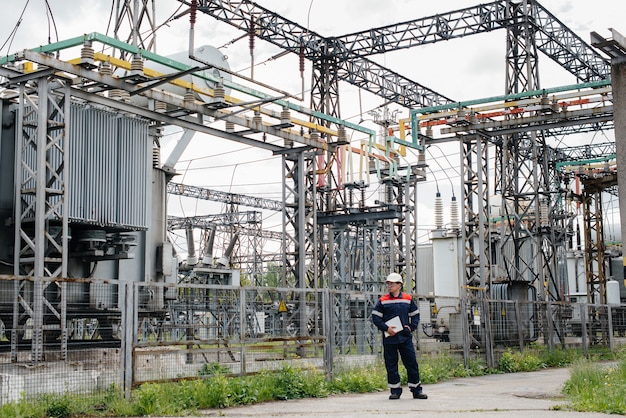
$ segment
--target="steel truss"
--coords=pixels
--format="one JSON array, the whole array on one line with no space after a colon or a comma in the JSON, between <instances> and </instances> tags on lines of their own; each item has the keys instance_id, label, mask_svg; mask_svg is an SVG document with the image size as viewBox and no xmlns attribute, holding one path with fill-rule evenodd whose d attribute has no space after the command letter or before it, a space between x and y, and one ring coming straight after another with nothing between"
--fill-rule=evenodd
<instances>
[{"instance_id":1,"label":"steel truss","mask_svg":"<svg viewBox=\"0 0 626 418\"><path fill-rule=\"evenodd\" d=\"M19 158L15 175L16 186L15 211L15 249L14 274L37 278L52 278L67 277L68 265L69 223L67 206L68 154L68 139L70 112L70 80L56 77L41 77L36 79L36 89L28 80L19 84L19 111L16 147L16 154ZM30 320L33 326L31 361L37 363L43 360L43 346L47 338L61 338L63 355L66 355L67 344L66 315L66 297L65 284L58 284L58 289L47 289L51 281L39 280L25 281L16 282L11 341L13 362L17 360L17 345L22 336L17 334L18 325ZM47 301L48 296L60 298L59 308L55 308L57 301Z\"/></svg>"}]
</instances>

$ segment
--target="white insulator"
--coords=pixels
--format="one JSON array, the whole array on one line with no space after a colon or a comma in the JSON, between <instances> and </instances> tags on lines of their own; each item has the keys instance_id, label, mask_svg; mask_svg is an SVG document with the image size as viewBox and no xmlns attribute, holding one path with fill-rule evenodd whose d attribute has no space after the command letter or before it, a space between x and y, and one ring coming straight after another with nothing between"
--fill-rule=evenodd
<instances>
[{"instance_id":1,"label":"white insulator","mask_svg":"<svg viewBox=\"0 0 626 418\"><path fill-rule=\"evenodd\" d=\"M131 98L130 97L130 93L127 91L122 89L121 91L120 89L120 93L119 95L120 101L122 101L126 103L129 103Z\"/></svg>"},{"instance_id":2,"label":"white insulator","mask_svg":"<svg viewBox=\"0 0 626 418\"><path fill-rule=\"evenodd\" d=\"M162 113L166 112L167 108L167 106L165 102L157 101L156 100L154 104L155 110L154 108L155 112Z\"/></svg>"},{"instance_id":3,"label":"white insulator","mask_svg":"<svg viewBox=\"0 0 626 418\"><path fill-rule=\"evenodd\" d=\"M435 211L435 228L438 229L442 229L444 224L443 219L443 205L441 195L438 191L436 194L434 209Z\"/></svg>"},{"instance_id":4,"label":"white insulator","mask_svg":"<svg viewBox=\"0 0 626 418\"><path fill-rule=\"evenodd\" d=\"M423 150L419 150L418 152L417 165L420 167L424 167L426 164L426 156L424 151Z\"/></svg>"},{"instance_id":5,"label":"white insulator","mask_svg":"<svg viewBox=\"0 0 626 418\"><path fill-rule=\"evenodd\" d=\"M433 136L433 131L431 126L427 126L425 132L425 136L432 138Z\"/></svg>"},{"instance_id":6,"label":"white insulator","mask_svg":"<svg viewBox=\"0 0 626 418\"><path fill-rule=\"evenodd\" d=\"M152 156L153 168L159 168L161 164L160 161L160 148L156 147L153 147L152 152Z\"/></svg>"},{"instance_id":7,"label":"white insulator","mask_svg":"<svg viewBox=\"0 0 626 418\"><path fill-rule=\"evenodd\" d=\"M345 126L341 125L342 126L339 126L337 131L338 133L338 138L337 138L339 143L348 143L348 139L346 130Z\"/></svg>"},{"instance_id":8,"label":"white insulator","mask_svg":"<svg viewBox=\"0 0 626 418\"><path fill-rule=\"evenodd\" d=\"M310 134L310 139L313 141L319 141L319 135L318 131L312 131Z\"/></svg>"},{"instance_id":9,"label":"white insulator","mask_svg":"<svg viewBox=\"0 0 626 418\"><path fill-rule=\"evenodd\" d=\"M120 89L111 89L108 93L108 97L112 99L118 100L121 98L122 92L121 94L122 90Z\"/></svg>"},{"instance_id":10,"label":"white insulator","mask_svg":"<svg viewBox=\"0 0 626 418\"><path fill-rule=\"evenodd\" d=\"M280 116L281 124L286 125L287 125L291 124L291 120L290 111L287 107L284 107L281 112Z\"/></svg>"},{"instance_id":11,"label":"white insulator","mask_svg":"<svg viewBox=\"0 0 626 418\"><path fill-rule=\"evenodd\" d=\"M143 61L141 57L141 55L133 55L133 56L131 60L131 72L134 74L142 74L143 72Z\"/></svg>"},{"instance_id":12,"label":"white insulator","mask_svg":"<svg viewBox=\"0 0 626 418\"><path fill-rule=\"evenodd\" d=\"M86 42L82 48L81 51L81 57L80 61L81 65L85 65L86 64L93 68L94 64L95 52L90 42Z\"/></svg>"},{"instance_id":13,"label":"white insulator","mask_svg":"<svg viewBox=\"0 0 626 418\"><path fill-rule=\"evenodd\" d=\"M111 64L107 61L103 61L98 71L100 74L108 76L112 75L112 71Z\"/></svg>"},{"instance_id":14,"label":"white insulator","mask_svg":"<svg viewBox=\"0 0 626 418\"><path fill-rule=\"evenodd\" d=\"M254 110L254 115L252 119L252 122L258 124L262 124L262 118L260 112L261 111L256 110L255 112Z\"/></svg>"},{"instance_id":15,"label":"white insulator","mask_svg":"<svg viewBox=\"0 0 626 418\"><path fill-rule=\"evenodd\" d=\"M235 126L234 122L226 120L225 125L226 132L230 132L230 133L234 132Z\"/></svg>"},{"instance_id":16,"label":"white insulator","mask_svg":"<svg viewBox=\"0 0 626 418\"><path fill-rule=\"evenodd\" d=\"M184 103L188 104L193 103L195 99L193 90L191 89L187 89L185 92L183 99Z\"/></svg>"},{"instance_id":17,"label":"white insulator","mask_svg":"<svg viewBox=\"0 0 626 418\"><path fill-rule=\"evenodd\" d=\"M224 100L225 98L226 92L224 86L221 84L217 84L214 89L214 99L219 100Z\"/></svg>"},{"instance_id":18,"label":"white insulator","mask_svg":"<svg viewBox=\"0 0 626 418\"><path fill-rule=\"evenodd\" d=\"M85 45L81 50L81 59L90 59L92 62L95 56L95 52L91 45Z\"/></svg>"},{"instance_id":19,"label":"white insulator","mask_svg":"<svg viewBox=\"0 0 626 418\"><path fill-rule=\"evenodd\" d=\"M452 199L450 209L450 217L451 229L455 230L459 230L460 228L459 218L458 207L458 203L455 196L452 196Z\"/></svg>"}]
</instances>

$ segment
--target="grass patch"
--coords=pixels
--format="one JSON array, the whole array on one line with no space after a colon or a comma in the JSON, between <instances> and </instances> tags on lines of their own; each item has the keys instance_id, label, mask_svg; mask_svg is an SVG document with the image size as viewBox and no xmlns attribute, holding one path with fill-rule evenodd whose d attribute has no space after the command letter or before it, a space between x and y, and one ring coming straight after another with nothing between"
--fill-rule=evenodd
<instances>
[{"instance_id":1,"label":"grass patch","mask_svg":"<svg viewBox=\"0 0 626 418\"><path fill-rule=\"evenodd\" d=\"M573 410L579 411L626 415L626 355L618 363L613 362L601 365L585 360L578 361L571 367L571 376L564 386L563 392L567 397Z\"/></svg>"},{"instance_id":2,"label":"grass patch","mask_svg":"<svg viewBox=\"0 0 626 418\"><path fill-rule=\"evenodd\" d=\"M73 394L50 394L0 405L0 416L8 418L50 418L158 416L185 416L192 415L203 409L217 409L269 401L330 396L334 394L377 392L387 390L386 375L382 362L354 367L336 366L333 378L328 381L325 371L313 368L303 369L285 365L277 371L266 371L247 376L229 376L230 370L218 364L207 364L199 373L198 379L171 383L146 383L132 391L131 399L124 398L119 389L113 386L93 397ZM594 351L585 360L582 352L576 349L547 351L539 347L530 346L522 353L506 350L502 353L497 367L489 370L481 360L472 360L466 366L462 359L449 355L421 357L419 361L421 379L424 384L432 384L454 378L486 375L487 374L524 372L572 365L572 376L563 389L571 404L561 408L619 414L626 414L626 355L621 352L621 360L616 363L616 354L605 350ZM612 360L611 366L597 367L600 360ZM406 370L400 366L402 383L406 384Z\"/></svg>"}]
</instances>

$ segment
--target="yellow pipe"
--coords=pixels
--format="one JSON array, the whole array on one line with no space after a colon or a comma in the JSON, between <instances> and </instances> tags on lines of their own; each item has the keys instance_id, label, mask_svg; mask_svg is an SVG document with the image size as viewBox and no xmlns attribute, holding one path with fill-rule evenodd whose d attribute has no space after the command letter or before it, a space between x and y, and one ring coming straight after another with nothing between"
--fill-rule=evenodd
<instances>
[{"instance_id":1,"label":"yellow pipe","mask_svg":"<svg viewBox=\"0 0 626 418\"><path fill-rule=\"evenodd\" d=\"M290 116L290 121L294 124L302 127L332 136L337 137L338 135L337 131L328 128L324 126L296 118ZM131 70L131 64L127 61L101 53L95 51L93 60L103 62L109 62L112 66L127 70ZM211 97L214 97L214 90L207 88L199 88L192 83L179 79L169 80L168 83L184 89L190 89L199 94ZM157 78L166 75L159 72L145 67L142 72L148 77ZM233 105L239 105L245 102L230 95L225 95L225 101ZM376 148L383 152L388 152L403 155L402 150L396 150L394 149L388 150L386 146L376 144ZM275 112L257 106L252 110L257 109L262 113L272 117L276 117ZM387 161L387 159L377 154L367 153L367 157L372 157ZM361 154L362 152L361 148L351 147L347 147L351 152ZM77 66L80 62L81 58L76 58L68 61L68 62ZM299 132L292 130L285 130L295 134L299 135ZM327 168L322 171L327 172Z\"/></svg>"},{"instance_id":2,"label":"yellow pipe","mask_svg":"<svg viewBox=\"0 0 626 418\"><path fill-rule=\"evenodd\" d=\"M186 90L189 89L199 94L211 97L214 97L214 90L207 88L199 88L192 83L179 79L175 79L168 82L168 83ZM328 128L324 126L292 117L290 117L290 121L294 124L332 136L337 137L337 131ZM94 60L104 62L108 62L113 66L127 70L131 70L131 64L127 61L104 54L96 52L94 55ZM147 68L143 68L143 72L146 76L154 78L161 77L166 74ZM225 101L233 105L239 105L245 102L230 95L225 95ZM276 115L272 112L258 106L250 109L253 110L258 110L262 113L268 116L275 117ZM75 65L80 64L80 58L69 60L68 62Z\"/></svg>"}]
</instances>

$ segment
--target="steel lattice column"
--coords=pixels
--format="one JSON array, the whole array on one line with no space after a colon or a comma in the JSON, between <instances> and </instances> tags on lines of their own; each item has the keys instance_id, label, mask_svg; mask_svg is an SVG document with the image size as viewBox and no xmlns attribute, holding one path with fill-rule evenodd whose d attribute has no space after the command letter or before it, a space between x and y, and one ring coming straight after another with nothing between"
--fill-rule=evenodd
<instances>
[{"instance_id":1,"label":"steel lattice column","mask_svg":"<svg viewBox=\"0 0 626 418\"><path fill-rule=\"evenodd\" d=\"M32 282L16 282L12 339L12 358L16 360L18 322L25 320L20 316L24 313L33 320L33 330L31 352L33 363L43 360L44 325L50 334L61 337L63 356L67 348L67 333L65 329L65 286L58 283L59 290L46 290L53 282L42 279L67 277L69 231L66 205L68 198L67 192L68 166L66 162L69 146L70 94L70 81L59 79L50 79L43 77L37 80L36 97L28 93L30 86L23 84L19 87L19 108L16 147L16 156L20 163L16 165L15 234L14 274L34 277ZM24 295L29 285L33 286L32 297ZM60 299L47 301L48 293Z\"/></svg>"},{"instance_id":2,"label":"steel lattice column","mask_svg":"<svg viewBox=\"0 0 626 418\"><path fill-rule=\"evenodd\" d=\"M148 51L156 52L156 21L155 0L115 0L115 9L116 15L114 33L114 37L127 43ZM126 30L124 27L126 22Z\"/></svg>"},{"instance_id":3,"label":"steel lattice column","mask_svg":"<svg viewBox=\"0 0 626 418\"><path fill-rule=\"evenodd\" d=\"M463 231L463 236L465 251L465 277L464 284L470 288L485 289L490 283L491 254L488 247L489 239L487 232L488 224L486 224L491 217L488 211L489 206L488 197L488 148L485 140L474 134L462 136L460 142L462 159L462 176L464 184L462 189L464 205L462 211L465 227Z\"/></svg>"},{"instance_id":4,"label":"steel lattice column","mask_svg":"<svg viewBox=\"0 0 626 418\"><path fill-rule=\"evenodd\" d=\"M531 251L523 253L524 246L529 245L536 250L539 246L531 232L538 223L535 213L537 202L537 150L536 135L516 134L505 136L498 154L499 171L496 171L496 185L502 193L505 228L502 229L503 265L508 274L510 280L524 280L534 283L538 277L536 261ZM537 54L528 14L531 10L526 0L519 4L511 3L510 15L520 22L508 28L507 38L506 94L535 90L538 86Z\"/></svg>"},{"instance_id":5,"label":"steel lattice column","mask_svg":"<svg viewBox=\"0 0 626 418\"><path fill-rule=\"evenodd\" d=\"M383 277L392 272L404 273L404 263L405 257L403 253L402 240L404 237L400 231L402 230L402 219L391 219L383 221L383 227L381 231L381 248L382 252L381 275ZM397 177L387 177L381 180L384 197L380 200L388 206L399 206L404 198L403 185Z\"/></svg>"},{"instance_id":6,"label":"steel lattice column","mask_svg":"<svg viewBox=\"0 0 626 418\"><path fill-rule=\"evenodd\" d=\"M583 192L582 199L584 214L584 222L586 278L587 288L588 302L595 304L607 304L606 287L606 271L605 248L602 224L603 215L602 206L602 189L595 187L586 187Z\"/></svg>"},{"instance_id":7,"label":"steel lattice column","mask_svg":"<svg viewBox=\"0 0 626 418\"><path fill-rule=\"evenodd\" d=\"M462 177L463 181L462 198L464 205L462 209L462 216L465 226L462 233L462 238L464 243L465 277L462 292L467 296L468 306L472 311L479 310L484 319L485 328L482 334L480 329L476 330L468 322L466 330L468 334L472 332L480 335L473 335L474 340L481 341L486 350L487 362L490 367L494 365L493 349L488 306L486 302L488 287L491 283L490 270L491 264L491 253L488 246L490 242L488 234L488 223L490 218L488 196L488 149L486 141L475 133L461 136L460 141L462 161ZM464 348L465 352L469 355L469 341L465 341ZM465 321L471 321L473 315L468 315Z\"/></svg>"},{"instance_id":8,"label":"steel lattice column","mask_svg":"<svg viewBox=\"0 0 626 418\"><path fill-rule=\"evenodd\" d=\"M608 317L599 305L607 305L606 282L606 274L607 264L603 232L602 191L603 193L602 180L596 183L592 180L586 183L582 196L584 215L585 255L585 266L587 289L589 308L589 332L592 344L607 343L609 339ZM616 182L616 176L607 176L608 181Z\"/></svg>"},{"instance_id":9,"label":"steel lattice column","mask_svg":"<svg viewBox=\"0 0 626 418\"><path fill-rule=\"evenodd\" d=\"M411 178L407 184L405 191L405 200L406 204L404 213L405 221L405 239L407 248L406 253L406 259L405 272L408 282L413 281L413 285L412 289L414 293L419 293L421 289L417 289L418 277L417 252L418 242L417 197L417 183L420 179L417 172L411 174Z\"/></svg>"},{"instance_id":10,"label":"steel lattice column","mask_svg":"<svg viewBox=\"0 0 626 418\"><path fill-rule=\"evenodd\" d=\"M555 283L557 273L556 268L556 257L557 251L552 222L556 216L550 212L554 207L550 200L550 179L547 149L543 134L534 132L505 136L498 157L500 171L496 175L503 199L504 218L506 225L502 230L501 250L503 266L507 272L509 280L530 282L537 287L541 299L549 301L553 297L547 289ZM539 86L539 80L536 38L540 28L537 24L539 12L530 1L525 0L518 4L511 3L510 15L519 23L507 29L507 77L506 94L537 90ZM548 310L545 314L544 340L551 346L554 327L553 313Z\"/></svg>"},{"instance_id":11,"label":"steel lattice column","mask_svg":"<svg viewBox=\"0 0 626 418\"><path fill-rule=\"evenodd\" d=\"M283 154L283 200L285 204L283 211L283 251L284 256L283 265L284 270L283 276L287 282L282 285L303 288L313 288L322 287L322 284L318 283L318 274L316 260L318 259L317 230L315 218L316 214L315 177L315 153L294 150L288 154Z\"/></svg>"}]
</instances>

